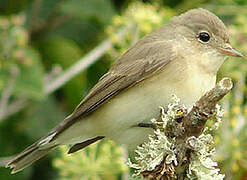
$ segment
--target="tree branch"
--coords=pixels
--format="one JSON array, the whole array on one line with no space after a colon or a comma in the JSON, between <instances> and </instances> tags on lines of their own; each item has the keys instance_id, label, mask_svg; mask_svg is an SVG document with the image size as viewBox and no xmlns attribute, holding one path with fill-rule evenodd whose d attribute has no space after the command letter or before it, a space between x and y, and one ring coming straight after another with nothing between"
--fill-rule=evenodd
<instances>
[{"instance_id":1,"label":"tree branch","mask_svg":"<svg viewBox=\"0 0 247 180\"><path fill-rule=\"evenodd\" d=\"M215 87L203 96L201 97L199 101L196 102L192 109L188 114L187 116L183 118L183 125L185 132L182 138L187 137L193 136L198 137L202 132L205 126L206 121L215 113L215 107L218 102L230 91L233 86L232 82L230 78L223 78Z\"/></svg>"},{"instance_id":2,"label":"tree branch","mask_svg":"<svg viewBox=\"0 0 247 180\"><path fill-rule=\"evenodd\" d=\"M230 91L233 86L231 79L227 78L223 78L215 87L200 98L195 104L189 113L187 113L187 109L176 100L174 104L169 104L167 112L161 111L161 117L157 120L152 120L156 127L155 134L149 137L149 142L147 142L138 147L136 151L138 155L136 158L137 162L134 164L129 162L130 167L136 168L136 174L148 179L154 180L181 179L189 178L191 177L200 179L199 174L205 177L206 173L207 178L216 176L220 179L223 179L224 175L219 174L219 169L217 169L217 163L212 160L211 158L214 153L214 146L212 136L204 132L206 121L212 117L215 117L215 121L219 123L222 116L221 111L216 106L219 101ZM203 168L207 169L204 172Z\"/></svg>"},{"instance_id":3,"label":"tree branch","mask_svg":"<svg viewBox=\"0 0 247 180\"><path fill-rule=\"evenodd\" d=\"M191 149L188 145L188 139L194 136L195 137L199 137L202 133L205 127L205 125L208 119L214 115L215 115L216 111L216 105L225 95L229 93L233 86L233 84L230 78L223 78L213 89L208 92L197 101L190 112L182 119L182 125L184 128L184 132L182 135L178 137L176 145L176 150L179 164L176 168L175 166L175 171L178 172L177 176L179 179L183 179L186 173L184 172L188 171L189 166L191 158L191 154L194 150L195 149Z\"/></svg>"},{"instance_id":4,"label":"tree branch","mask_svg":"<svg viewBox=\"0 0 247 180\"><path fill-rule=\"evenodd\" d=\"M49 81L44 84L44 90L47 95L51 94L52 93L61 87L71 79L81 72L82 72L102 57L107 50L111 48L113 44L110 38L108 38L101 43L91 51L85 55L85 56L80 59L73 65L59 75L54 79ZM6 106L6 110L0 117L0 121L17 112L18 112L23 109L28 105L30 101L26 98L21 98L23 99L18 99L10 104L7 108ZM124 36L132 26L132 24L130 24L130 25L119 30L116 34L116 36L120 39L124 37Z\"/></svg>"},{"instance_id":5,"label":"tree branch","mask_svg":"<svg viewBox=\"0 0 247 180\"><path fill-rule=\"evenodd\" d=\"M106 51L112 47L112 41L109 39L108 39L104 41L94 49L83 57L83 58L80 59L73 65L67 70L65 71L51 82L47 84L46 84L44 89L45 93L49 94L53 92L61 87L67 82L75 76L81 72L86 69L91 65L96 62L99 58L103 56ZM127 32L127 28L123 28L125 29L122 29L115 35L119 38L123 37Z\"/></svg>"},{"instance_id":6,"label":"tree branch","mask_svg":"<svg viewBox=\"0 0 247 180\"><path fill-rule=\"evenodd\" d=\"M3 91L0 101L0 122L3 116L4 118L5 112L6 114L9 98L11 96L12 92L15 82L17 76L19 72L18 68L14 66L11 68L10 77L6 87Z\"/></svg>"}]
</instances>

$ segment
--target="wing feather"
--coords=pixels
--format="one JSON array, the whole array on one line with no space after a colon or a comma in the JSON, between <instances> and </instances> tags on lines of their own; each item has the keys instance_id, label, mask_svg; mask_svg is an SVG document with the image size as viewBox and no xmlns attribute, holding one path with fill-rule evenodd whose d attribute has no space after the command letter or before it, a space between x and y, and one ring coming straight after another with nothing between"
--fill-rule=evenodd
<instances>
[{"instance_id":1,"label":"wing feather","mask_svg":"<svg viewBox=\"0 0 247 180\"><path fill-rule=\"evenodd\" d=\"M109 72L102 77L97 84L93 87L91 91L77 107L72 114L63 121L59 126L54 129L51 133L56 133L55 137L70 126L75 122L82 119L84 117L95 110L104 103L123 91L132 86L154 74L156 72L165 67L169 62L173 60L175 56L175 52L173 52L172 46L170 40L164 41L154 41L150 40L150 38L148 42L147 39L151 37L147 36L126 52L121 58L116 61L115 65L111 68Z\"/></svg>"}]
</instances>

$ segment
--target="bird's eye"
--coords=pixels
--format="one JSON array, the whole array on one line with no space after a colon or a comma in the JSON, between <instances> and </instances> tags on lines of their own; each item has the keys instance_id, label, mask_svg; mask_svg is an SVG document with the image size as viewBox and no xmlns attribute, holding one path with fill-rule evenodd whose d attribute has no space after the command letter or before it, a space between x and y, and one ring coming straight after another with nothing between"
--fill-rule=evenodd
<instances>
[{"instance_id":1,"label":"bird's eye","mask_svg":"<svg viewBox=\"0 0 247 180\"><path fill-rule=\"evenodd\" d=\"M199 39L203 42L208 42L210 39L210 35L206 32L201 32L199 35Z\"/></svg>"}]
</instances>

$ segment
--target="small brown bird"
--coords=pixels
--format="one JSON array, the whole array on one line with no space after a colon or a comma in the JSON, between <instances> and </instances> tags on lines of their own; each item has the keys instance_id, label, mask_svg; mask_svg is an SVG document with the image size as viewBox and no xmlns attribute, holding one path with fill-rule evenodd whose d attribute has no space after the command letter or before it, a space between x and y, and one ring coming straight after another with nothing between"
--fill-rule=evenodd
<instances>
[{"instance_id":1,"label":"small brown bird","mask_svg":"<svg viewBox=\"0 0 247 180\"><path fill-rule=\"evenodd\" d=\"M76 108L73 113L47 135L26 149L8 162L7 167L13 168L12 173L15 173L23 169L42 157L50 151L61 145L68 144L72 145L68 153L73 153L101 139L106 138L114 140L122 144L126 144L129 149L133 149L146 140L149 134L154 131L150 128L143 128L149 124L151 119L159 117L159 106L166 106L174 93L189 108L206 92L215 86L217 72L227 56L242 57L242 54L233 49L230 44L230 36L223 22L216 16L207 10L201 9L194 9L171 19L170 23L163 26L156 31L146 36L139 41L117 60L115 64L98 82L80 104Z\"/></svg>"}]
</instances>

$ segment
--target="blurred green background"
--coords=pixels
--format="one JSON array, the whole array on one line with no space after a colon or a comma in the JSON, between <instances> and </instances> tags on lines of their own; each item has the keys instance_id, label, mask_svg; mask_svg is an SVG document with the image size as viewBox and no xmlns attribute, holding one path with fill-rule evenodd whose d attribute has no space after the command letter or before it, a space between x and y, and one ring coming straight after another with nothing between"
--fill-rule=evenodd
<instances>
[{"instance_id":1,"label":"blurred green background","mask_svg":"<svg viewBox=\"0 0 247 180\"><path fill-rule=\"evenodd\" d=\"M192 8L203 7L217 14L227 25L232 36L232 45L247 56L247 0L199 0L195 1L187 0L147 0L143 1L125 0L16 0L0 0L0 146L0 158L4 158L17 153L44 135L64 118L71 113L76 106L98 80L109 68L114 61L130 46L146 34L156 29L167 22L172 16L177 15ZM109 141L105 141L95 144L80 152L70 155L65 154L68 149L64 147L50 154L25 170L14 175L10 175L10 170L0 167L0 180L6 180L77 179L90 179L94 180L103 179L113 180L118 179L130 179L132 171L124 164L127 154L124 148ZM217 154L216 158L221 168L222 173L226 174L227 179L247 179L247 98L246 94L247 88L246 83L247 61L231 58L224 63L218 78L225 76L231 77L235 83L234 90L221 102L226 112L221 129L215 132L215 141ZM57 78L77 62L82 61L96 47L102 54L86 69L81 68L76 76L69 76L66 83L49 90ZM99 45L106 40L113 45L110 49Z\"/></svg>"}]
</instances>

